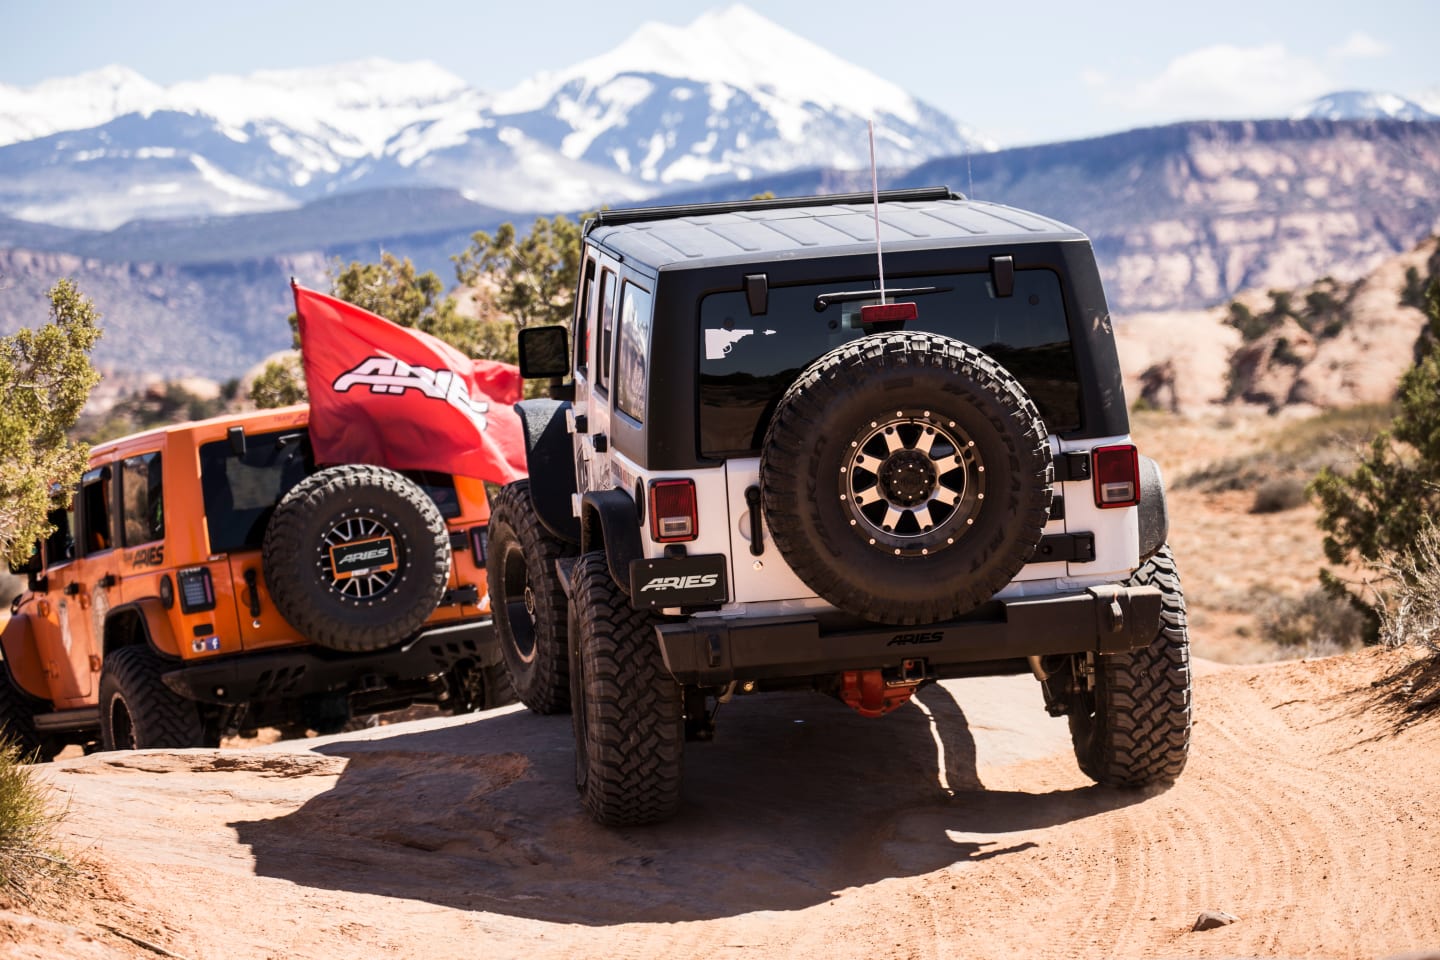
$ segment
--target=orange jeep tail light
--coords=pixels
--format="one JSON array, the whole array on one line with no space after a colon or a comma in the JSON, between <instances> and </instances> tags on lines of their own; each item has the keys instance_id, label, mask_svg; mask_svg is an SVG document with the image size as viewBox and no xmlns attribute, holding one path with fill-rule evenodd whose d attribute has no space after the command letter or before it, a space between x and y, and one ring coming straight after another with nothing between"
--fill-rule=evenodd
<instances>
[{"instance_id":1,"label":"orange jeep tail light","mask_svg":"<svg viewBox=\"0 0 1440 960\"><path fill-rule=\"evenodd\" d=\"M695 487L691 479L653 481L650 487L649 502L650 524L652 539L660 543L669 543L693 540L698 536L698 520Z\"/></svg>"},{"instance_id":2,"label":"orange jeep tail light","mask_svg":"<svg viewBox=\"0 0 1440 960\"><path fill-rule=\"evenodd\" d=\"M178 570L177 577L182 612L187 614L215 609L216 603L213 583L209 569L204 567L197 567Z\"/></svg>"},{"instance_id":3,"label":"orange jeep tail light","mask_svg":"<svg viewBox=\"0 0 1440 960\"><path fill-rule=\"evenodd\" d=\"M470 527L468 532L470 541L472 556L477 567L483 569L486 565L488 549L488 526L482 526Z\"/></svg>"},{"instance_id":4,"label":"orange jeep tail light","mask_svg":"<svg viewBox=\"0 0 1440 960\"><path fill-rule=\"evenodd\" d=\"M1096 506L1102 508L1114 508L1135 506L1139 503L1140 492L1137 448L1132 445L1118 445L1097 448L1092 451L1094 492Z\"/></svg>"}]
</instances>

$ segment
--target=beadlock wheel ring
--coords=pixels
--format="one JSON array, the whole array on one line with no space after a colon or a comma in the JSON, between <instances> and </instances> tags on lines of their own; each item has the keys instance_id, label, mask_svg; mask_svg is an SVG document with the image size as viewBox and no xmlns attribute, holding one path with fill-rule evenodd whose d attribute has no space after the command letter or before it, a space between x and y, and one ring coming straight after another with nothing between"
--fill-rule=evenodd
<instances>
[{"instance_id":1,"label":"beadlock wheel ring","mask_svg":"<svg viewBox=\"0 0 1440 960\"><path fill-rule=\"evenodd\" d=\"M840 468L841 497L851 530L873 548L895 556L925 556L944 550L964 537L980 512L985 496L985 466L975 442L953 421L929 411L899 411L889 418L873 420L859 430L851 440Z\"/></svg>"}]
</instances>

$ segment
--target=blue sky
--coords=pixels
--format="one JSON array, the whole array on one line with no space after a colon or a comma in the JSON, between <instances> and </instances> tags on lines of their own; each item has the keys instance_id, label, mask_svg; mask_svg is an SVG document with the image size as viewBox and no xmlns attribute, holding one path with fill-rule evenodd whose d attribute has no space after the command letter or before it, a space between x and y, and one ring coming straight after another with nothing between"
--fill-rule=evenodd
<instances>
[{"instance_id":1,"label":"blue sky","mask_svg":"<svg viewBox=\"0 0 1440 960\"><path fill-rule=\"evenodd\" d=\"M749 6L788 29L870 69L1005 144L1056 140L1184 119L1285 115L1298 102L1341 89L1371 89L1440 101L1440 3L1435 0L1312 0L1306 3L1227 0L1190 3L1035 0L1025 3L826 0L752 0ZM552 0L548 3L428 0L252 0L224 5L186 0L108 2L0 0L0 83L22 86L119 62L162 84L222 73L321 65L370 56L434 61L484 91L506 90L537 70L559 68L614 47L646 19L681 25L725 1L667 0Z\"/></svg>"}]
</instances>

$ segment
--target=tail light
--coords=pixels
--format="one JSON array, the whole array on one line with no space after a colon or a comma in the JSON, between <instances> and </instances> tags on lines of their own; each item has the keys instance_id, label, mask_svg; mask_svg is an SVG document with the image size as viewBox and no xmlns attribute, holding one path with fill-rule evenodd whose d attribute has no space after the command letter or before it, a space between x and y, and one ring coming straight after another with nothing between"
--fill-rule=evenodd
<instances>
[{"instance_id":1,"label":"tail light","mask_svg":"<svg viewBox=\"0 0 1440 960\"><path fill-rule=\"evenodd\" d=\"M1140 495L1138 452L1131 444L1096 448L1092 451L1094 492L1095 504L1101 508L1114 508L1135 506L1139 503Z\"/></svg>"},{"instance_id":2,"label":"tail light","mask_svg":"<svg viewBox=\"0 0 1440 960\"><path fill-rule=\"evenodd\" d=\"M472 555L477 568L484 568L486 564L488 545L488 526L477 526L469 529L468 533Z\"/></svg>"},{"instance_id":3,"label":"tail light","mask_svg":"<svg viewBox=\"0 0 1440 960\"><path fill-rule=\"evenodd\" d=\"M913 321L918 318L918 307L914 302L895 302L883 304L874 304L862 306L860 311L862 324Z\"/></svg>"},{"instance_id":4,"label":"tail light","mask_svg":"<svg viewBox=\"0 0 1440 960\"><path fill-rule=\"evenodd\" d=\"M177 578L182 612L187 614L215 609L216 605L214 587L209 569L205 567L194 567L178 571Z\"/></svg>"},{"instance_id":5,"label":"tail light","mask_svg":"<svg viewBox=\"0 0 1440 960\"><path fill-rule=\"evenodd\" d=\"M650 487L649 498L650 530L653 540L660 543L669 543L693 540L698 536L698 518L695 487L691 479L653 481Z\"/></svg>"}]
</instances>

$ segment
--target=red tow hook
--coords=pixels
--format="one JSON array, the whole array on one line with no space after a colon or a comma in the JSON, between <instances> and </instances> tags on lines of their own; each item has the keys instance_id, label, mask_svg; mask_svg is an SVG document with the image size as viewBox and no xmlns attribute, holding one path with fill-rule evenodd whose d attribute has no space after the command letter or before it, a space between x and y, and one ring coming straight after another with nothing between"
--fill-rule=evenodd
<instances>
[{"instance_id":1,"label":"red tow hook","mask_svg":"<svg viewBox=\"0 0 1440 960\"><path fill-rule=\"evenodd\" d=\"M883 671L878 669L843 672L840 696L843 702L864 717L879 717L889 713L906 703L924 678L924 660L906 660L899 679L886 679Z\"/></svg>"}]
</instances>

